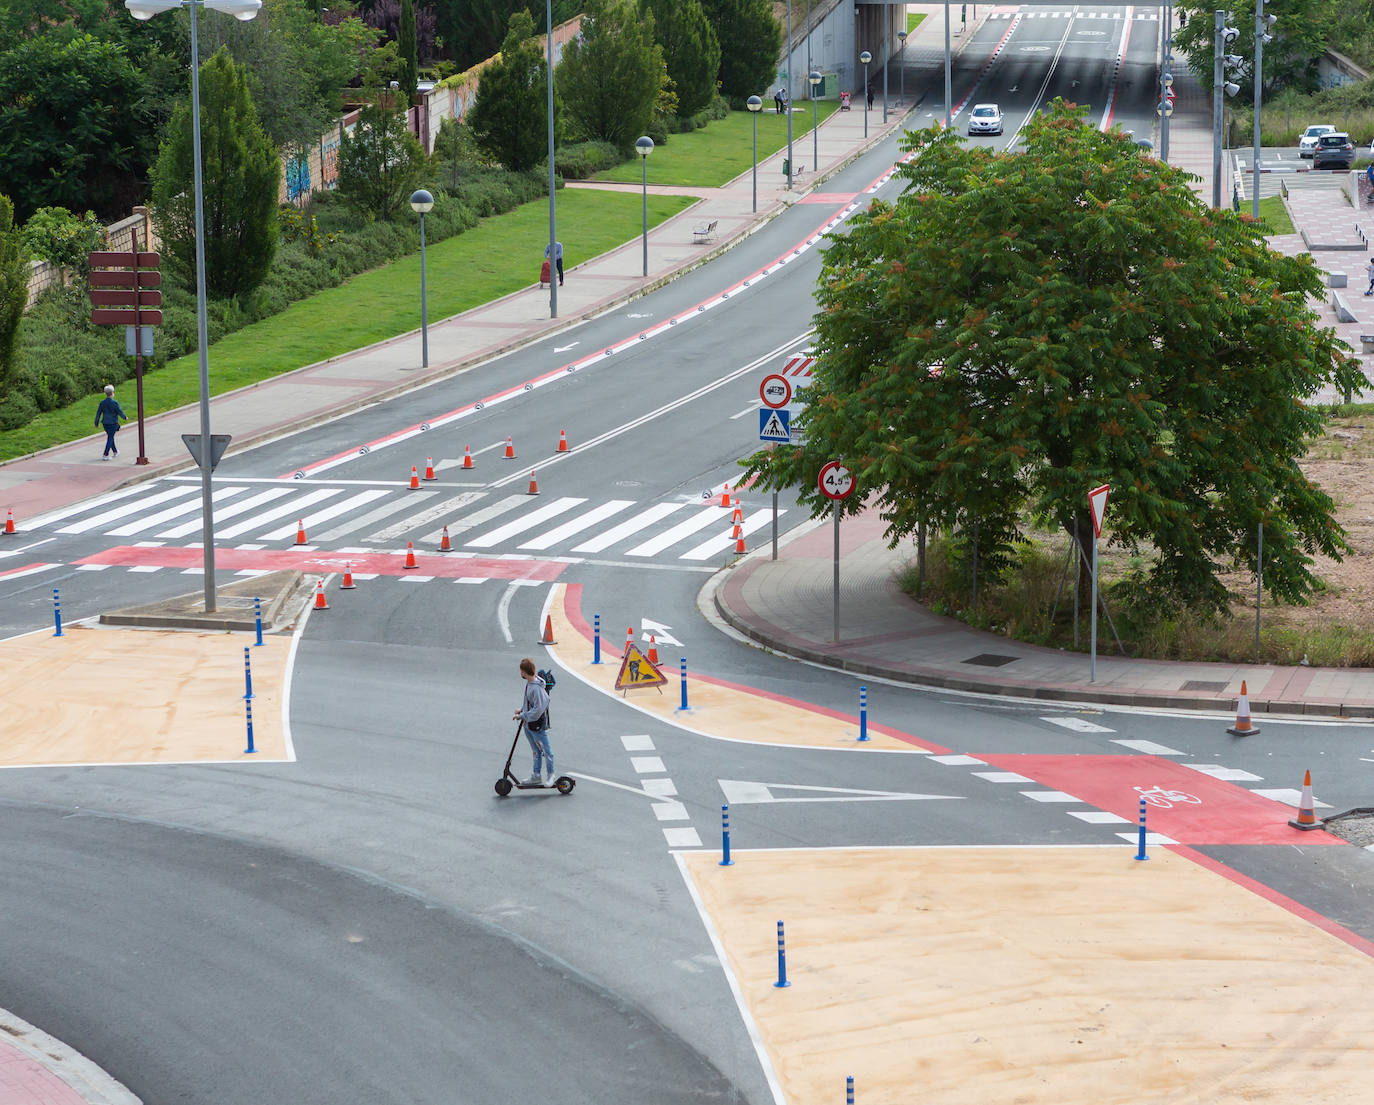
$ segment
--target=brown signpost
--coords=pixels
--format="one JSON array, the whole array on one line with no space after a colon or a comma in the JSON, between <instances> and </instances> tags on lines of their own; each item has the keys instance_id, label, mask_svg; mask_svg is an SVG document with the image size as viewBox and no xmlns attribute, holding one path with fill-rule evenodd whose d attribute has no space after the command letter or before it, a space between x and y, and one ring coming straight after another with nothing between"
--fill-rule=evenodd
<instances>
[{"instance_id":1,"label":"brown signpost","mask_svg":"<svg viewBox=\"0 0 1374 1105\"><path fill-rule=\"evenodd\" d=\"M121 325L132 328L135 363L137 414L139 444L136 465L149 464L145 448L144 409L142 378L143 327L162 324L161 291L160 255L156 252L138 251L138 232L134 231L131 251L93 251L89 255L92 312L91 320L94 325Z\"/></svg>"}]
</instances>

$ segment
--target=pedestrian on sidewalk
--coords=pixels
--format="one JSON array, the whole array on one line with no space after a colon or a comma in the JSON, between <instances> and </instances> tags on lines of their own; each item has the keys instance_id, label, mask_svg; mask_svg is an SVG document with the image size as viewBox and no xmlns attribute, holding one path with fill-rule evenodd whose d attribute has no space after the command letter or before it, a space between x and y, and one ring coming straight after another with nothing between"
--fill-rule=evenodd
<instances>
[{"instance_id":1,"label":"pedestrian on sidewalk","mask_svg":"<svg viewBox=\"0 0 1374 1105\"><path fill-rule=\"evenodd\" d=\"M1369 279L1369 286L1365 293L1365 297L1374 295L1374 256L1372 256L1366 268Z\"/></svg>"},{"instance_id":2,"label":"pedestrian on sidewalk","mask_svg":"<svg viewBox=\"0 0 1374 1105\"><path fill-rule=\"evenodd\" d=\"M871 81L866 88L866 100L868 109L871 110L874 102L874 89Z\"/></svg>"},{"instance_id":3,"label":"pedestrian on sidewalk","mask_svg":"<svg viewBox=\"0 0 1374 1105\"><path fill-rule=\"evenodd\" d=\"M555 241L553 244L553 254L552 259L556 267L559 286L563 286L564 282L563 255L563 247L561 241ZM550 248L547 244L545 247L544 256L546 260L550 260Z\"/></svg>"},{"instance_id":4,"label":"pedestrian on sidewalk","mask_svg":"<svg viewBox=\"0 0 1374 1105\"><path fill-rule=\"evenodd\" d=\"M1374 160L1367 167L1365 175L1369 190L1369 202L1374 203ZM1374 148L1374 142L1372 142L1370 147Z\"/></svg>"},{"instance_id":5,"label":"pedestrian on sidewalk","mask_svg":"<svg viewBox=\"0 0 1374 1105\"><path fill-rule=\"evenodd\" d=\"M100 403L97 410L94 424L103 428L106 433L106 441L103 459L109 459L110 455L118 456L118 450L115 444L115 435L120 427L120 421L127 420L127 416L114 396L114 386L107 384L104 388L105 397ZM1374 271L1374 264L1370 267Z\"/></svg>"},{"instance_id":6,"label":"pedestrian on sidewalk","mask_svg":"<svg viewBox=\"0 0 1374 1105\"><path fill-rule=\"evenodd\" d=\"M554 758L549 741L549 697L543 680L538 676L532 658L523 658L518 668L525 683L522 705L512 716L512 720L522 719L524 732L533 752L533 763L531 775L523 784L529 786L550 786L554 778Z\"/></svg>"},{"instance_id":7,"label":"pedestrian on sidewalk","mask_svg":"<svg viewBox=\"0 0 1374 1105\"><path fill-rule=\"evenodd\" d=\"M783 109L783 94L781 88L775 91L774 99L775 105L775 113L781 114Z\"/></svg>"}]
</instances>

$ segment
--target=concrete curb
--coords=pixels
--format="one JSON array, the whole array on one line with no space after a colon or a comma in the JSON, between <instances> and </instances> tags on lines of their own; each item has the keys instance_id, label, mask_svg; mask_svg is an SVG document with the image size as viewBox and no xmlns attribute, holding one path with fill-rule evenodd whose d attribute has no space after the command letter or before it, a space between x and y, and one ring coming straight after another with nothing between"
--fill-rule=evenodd
<instances>
[{"instance_id":1,"label":"concrete curb","mask_svg":"<svg viewBox=\"0 0 1374 1105\"><path fill-rule=\"evenodd\" d=\"M141 1100L123 1085L95 1064L60 1041L8 1011L0 1011L0 1028L6 1035L9 1044L64 1082L90 1105L142 1105Z\"/></svg>"}]
</instances>

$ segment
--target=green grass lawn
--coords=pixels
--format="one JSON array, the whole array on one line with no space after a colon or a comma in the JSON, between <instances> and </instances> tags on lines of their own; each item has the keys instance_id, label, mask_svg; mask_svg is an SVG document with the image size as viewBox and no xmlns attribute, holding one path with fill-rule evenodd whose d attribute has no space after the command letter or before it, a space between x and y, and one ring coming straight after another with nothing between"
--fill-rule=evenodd
<instances>
[{"instance_id":1,"label":"green grass lawn","mask_svg":"<svg viewBox=\"0 0 1374 1105\"><path fill-rule=\"evenodd\" d=\"M908 12L907 19L907 29L909 33L915 30L926 17L926 13L915 14Z\"/></svg>"},{"instance_id":2,"label":"green grass lawn","mask_svg":"<svg viewBox=\"0 0 1374 1105\"><path fill-rule=\"evenodd\" d=\"M750 169L753 163L753 122L748 111L732 111L725 119L713 120L706 128L688 133L670 135L667 143L656 147L648 157L646 165L648 184L699 187L719 187ZM763 110L757 114L758 136L758 155L761 162L787 146L787 116L774 111L772 99L765 99ZM799 148L800 137L811 135L813 111L809 102L792 112L794 154L809 170L809 144L805 150ZM599 181L640 183L642 171L639 158L597 175ZM821 123L838 109L838 101L817 100L817 114Z\"/></svg>"},{"instance_id":3,"label":"green grass lawn","mask_svg":"<svg viewBox=\"0 0 1374 1105\"><path fill-rule=\"evenodd\" d=\"M1259 208L1260 218L1265 224L1269 235L1292 234L1296 231L1280 196L1271 196L1260 200ZM1242 203L1242 211L1247 214L1250 209L1250 203Z\"/></svg>"},{"instance_id":4,"label":"green grass lawn","mask_svg":"<svg viewBox=\"0 0 1374 1105\"><path fill-rule=\"evenodd\" d=\"M229 335L209 348L210 393L221 394L419 327L420 262L418 253L291 305L285 312ZM434 322L498 298L537 281L548 236L547 201L541 198L504 215L490 218L465 233L426 247L426 298L429 319ZM638 237L642 229L642 197L594 190L564 189L557 197L558 234L565 247L565 270ZM91 434L96 398L87 398L61 410L44 413L27 426L0 434L0 459L9 459ZM145 411L149 416L199 401L198 359L194 354L174 361L144 379ZM693 202L689 197L649 195L649 224L657 225ZM133 387L131 383L120 390L124 409L134 414Z\"/></svg>"}]
</instances>

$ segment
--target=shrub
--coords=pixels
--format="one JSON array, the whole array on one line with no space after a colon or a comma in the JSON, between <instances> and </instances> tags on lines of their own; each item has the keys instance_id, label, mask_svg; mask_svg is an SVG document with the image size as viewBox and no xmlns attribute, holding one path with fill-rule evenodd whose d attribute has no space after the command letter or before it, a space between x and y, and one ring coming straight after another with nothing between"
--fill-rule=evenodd
<instances>
[{"instance_id":1,"label":"shrub","mask_svg":"<svg viewBox=\"0 0 1374 1105\"><path fill-rule=\"evenodd\" d=\"M557 174L565 179L586 180L627 160L627 154L611 143L596 141L591 141L559 147L555 152L555 169Z\"/></svg>"}]
</instances>

